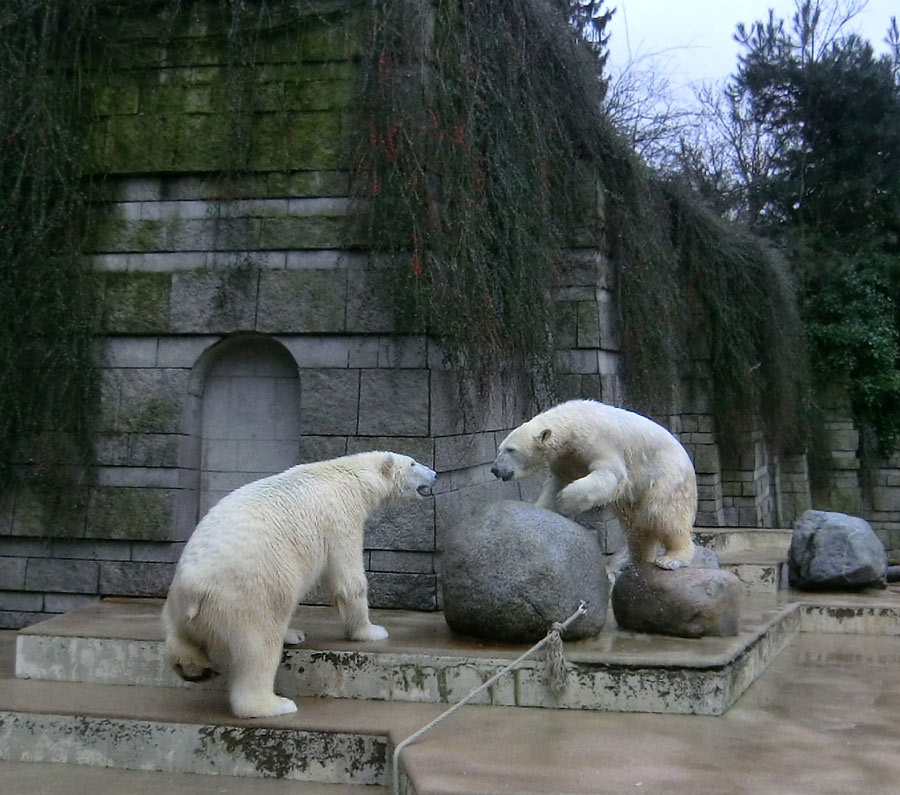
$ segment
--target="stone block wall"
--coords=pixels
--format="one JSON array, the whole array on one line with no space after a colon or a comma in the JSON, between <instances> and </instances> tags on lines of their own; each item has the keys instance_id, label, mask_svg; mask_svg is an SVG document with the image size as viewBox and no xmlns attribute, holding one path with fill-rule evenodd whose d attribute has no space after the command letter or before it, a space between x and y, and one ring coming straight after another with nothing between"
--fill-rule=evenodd
<instances>
[{"instance_id":1,"label":"stone block wall","mask_svg":"<svg viewBox=\"0 0 900 795\"><path fill-rule=\"evenodd\" d=\"M824 414L824 437L821 452L815 459L816 470L813 474L813 506L861 516L868 520L885 545L889 560L893 564L900 562L900 454L896 453L885 458L874 453L877 447L874 439L867 439L863 446L862 435L854 423L848 396L839 386L835 386L820 398ZM864 445L870 451L866 457L860 457Z\"/></svg>"},{"instance_id":2,"label":"stone block wall","mask_svg":"<svg viewBox=\"0 0 900 795\"><path fill-rule=\"evenodd\" d=\"M273 29L261 36L250 78L254 104L239 130L243 143L237 152L222 99L230 84L215 24L215 5L190 4L189 20L162 50L143 24L116 28L122 57L101 87L92 154L108 173L96 216L102 220L87 252L103 299L99 315L101 396L97 412L94 466L66 499L67 511L51 513L46 495L24 491L0 498L0 627L17 627L105 596L164 596L184 542L209 505L240 484L298 463L378 448L410 454L439 472L434 499L384 510L365 527L365 560L373 606L432 610L440 607L439 579L444 535L465 510L500 497L535 500L541 480L502 484L488 472L500 439L536 409L510 384L497 383L480 399L444 368L440 348L429 338L397 334L383 270L368 255L349 195L349 107L364 19L361 4L328 2L288 43ZM699 525L787 525L810 504L806 456L771 458L759 432L748 432L740 450L724 450L709 404L707 364L700 355L672 405L658 419L680 437L698 469ZM579 190L581 214L556 292L558 399L584 397L629 407L619 373L615 270L605 255L602 186L584 183ZM834 463L828 501L860 492L855 430L836 414L828 428ZM898 549L900 461L890 459L872 471L872 515L885 539ZM625 539L610 510L584 517L608 555L621 549Z\"/></svg>"},{"instance_id":3,"label":"stone block wall","mask_svg":"<svg viewBox=\"0 0 900 795\"><path fill-rule=\"evenodd\" d=\"M104 596L164 596L185 540L204 511L224 493L245 482L299 463L372 449L390 449L412 455L440 473L435 499L393 508L373 517L365 531L365 558L373 606L434 610L437 606L440 538L461 510L481 500L520 495L518 484L501 484L488 473L498 440L529 411L518 396L498 393L484 405L461 393L459 379L443 367L441 351L428 339L395 334L389 292L378 263L369 262L348 195L348 107L359 45L360 4L329 4L325 17L312 16L291 48L265 33L251 77L255 96L252 116L241 132L249 136L245 167L222 177L233 131L223 111L225 56L216 42L215 6L196 5L164 51L141 24L123 33L122 59L101 91L92 149L106 174L96 233L87 252L100 285L101 395L97 413L94 463L66 514L49 514L44 496L25 492L7 495L0 507L0 626L19 626ZM578 365L572 374L600 383L600 362L595 354L593 366ZM600 260L582 251L577 257L585 273Z\"/></svg>"},{"instance_id":4,"label":"stone block wall","mask_svg":"<svg viewBox=\"0 0 900 795\"><path fill-rule=\"evenodd\" d=\"M885 545L890 562L894 565L900 564L900 453L895 453L887 458L882 458L874 461L868 471L869 489L871 508L867 513L868 519Z\"/></svg>"},{"instance_id":5,"label":"stone block wall","mask_svg":"<svg viewBox=\"0 0 900 795\"><path fill-rule=\"evenodd\" d=\"M767 446L762 431L755 430L745 434L740 440L741 452L731 452L722 473L723 508L726 526L772 527L775 516L775 505Z\"/></svg>"}]
</instances>

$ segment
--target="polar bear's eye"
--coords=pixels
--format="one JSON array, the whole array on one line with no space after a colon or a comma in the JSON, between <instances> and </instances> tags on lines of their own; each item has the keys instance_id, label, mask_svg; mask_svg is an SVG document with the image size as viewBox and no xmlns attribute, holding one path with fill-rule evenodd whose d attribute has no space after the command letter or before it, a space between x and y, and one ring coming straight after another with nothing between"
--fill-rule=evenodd
<instances>
[{"instance_id":1,"label":"polar bear's eye","mask_svg":"<svg viewBox=\"0 0 900 795\"><path fill-rule=\"evenodd\" d=\"M514 454L516 451L516 449L511 447L508 447L506 451L509 454Z\"/></svg>"},{"instance_id":2,"label":"polar bear's eye","mask_svg":"<svg viewBox=\"0 0 900 795\"><path fill-rule=\"evenodd\" d=\"M410 463L410 467L414 467L415 466L415 462L413 461L411 462Z\"/></svg>"}]
</instances>

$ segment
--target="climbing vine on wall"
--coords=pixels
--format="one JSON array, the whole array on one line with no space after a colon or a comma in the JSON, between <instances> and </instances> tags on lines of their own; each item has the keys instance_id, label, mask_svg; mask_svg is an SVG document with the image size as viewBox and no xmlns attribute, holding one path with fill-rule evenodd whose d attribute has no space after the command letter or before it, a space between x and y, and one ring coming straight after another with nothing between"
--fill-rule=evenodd
<instances>
[{"instance_id":1,"label":"climbing vine on wall","mask_svg":"<svg viewBox=\"0 0 900 795\"><path fill-rule=\"evenodd\" d=\"M688 187L674 180L660 184L668 206L669 232L677 265L684 305L693 322L679 324L695 356L710 361L713 408L721 426L719 431L725 441L734 441L749 421L760 421L776 449L804 449L807 420L809 375L804 343L804 331L797 305L795 288L786 261L761 239L715 215Z\"/></svg>"},{"instance_id":2,"label":"climbing vine on wall","mask_svg":"<svg viewBox=\"0 0 900 795\"><path fill-rule=\"evenodd\" d=\"M289 113L269 113L268 137L259 133L259 111L266 102L268 110L281 99L258 92L257 70L268 56L290 75L292 57L299 64L310 18L345 13L352 3L224 0L162 0L144 5L122 0L11 0L0 4L0 317L0 491L23 475L55 482L89 459L91 419L97 415L98 379L94 333L99 327L99 278L88 272L82 253L103 238L106 220L99 211L108 161L124 152L141 156L146 169L171 141L171 116L182 109L168 106L179 87L167 95L160 79L147 92L157 91L157 106L129 130L133 139L104 141L101 105L120 102L125 87L135 90L142 71L201 62L221 77L210 89L210 112L193 118L210 125L188 142L218 167L223 196L229 195L230 179L251 172L261 144L270 149L291 123ZM246 248L239 225L225 221L217 247ZM156 170L166 169L162 156ZM236 271L247 270L243 259Z\"/></svg>"},{"instance_id":3,"label":"climbing vine on wall","mask_svg":"<svg viewBox=\"0 0 900 795\"><path fill-rule=\"evenodd\" d=\"M557 9L548 4L516 0L502 3L473 0L377 2L359 127L363 137L357 177L357 192L369 201L369 237L376 253L386 255L398 316L404 328L438 336L451 366L479 378L498 373L503 366L538 375L531 386L548 386L552 369L552 296L573 211L573 182L580 134L590 129L591 112L583 112L586 103L559 101L563 87L593 85L590 95L600 99L597 69Z\"/></svg>"},{"instance_id":4,"label":"climbing vine on wall","mask_svg":"<svg viewBox=\"0 0 900 795\"><path fill-rule=\"evenodd\" d=\"M452 366L491 375L501 362L517 362L525 371L541 361L544 373L552 373L553 287L578 217L576 171L600 180L606 197L606 239L616 272L625 380L630 405L644 411L666 413L693 357L708 359L712 377L699 388L713 391L715 408L723 429L736 430L762 418L773 441L794 444L801 435L805 370L793 289L777 257L759 241L711 213L696 196L654 175L621 140L603 111L602 63L568 23L561 4L524 0L407 0L377 3L358 131L364 135L356 188L369 202L370 237L375 250L385 255L399 315L411 329L433 333L445 343Z\"/></svg>"},{"instance_id":5,"label":"climbing vine on wall","mask_svg":"<svg viewBox=\"0 0 900 795\"><path fill-rule=\"evenodd\" d=\"M30 463L29 473L45 476L84 459L96 385L92 346L95 299L94 281L87 277L79 254L88 223L87 203L90 187L83 178L86 155L86 125L91 113L84 86L90 59L88 30L93 26L95 2L34 2L30 0L9 0L0 6L0 319L0 490L9 485L17 463Z\"/></svg>"},{"instance_id":6,"label":"climbing vine on wall","mask_svg":"<svg viewBox=\"0 0 900 795\"><path fill-rule=\"evenodd\" d=\"M603 111L602 60L567 22L564 2L533 0L374 0L364 32L361 94L347 118L354 140L355 185L374 258L392 289L399 328L440 339L450 366L483 385L496 377L521 375L533 394L553 394L554 290L583 213L580 188L601 181L606 198L606 238L616 275L628 402L637 409L663 411L692 351L691 328L709 329L712 380L720 412L783 417L770 425L784 427L800 390L787 376L802 372L784 352L795 352L791 285L760 244L706 212L689 196L657 180L616 135ZM287 87L302 56L311 14L323 21L364 7L357 2L274 2L161 0L145 7L121 0L11 0L0 5L0 286L0 482L8 482L15 462L34 461L39 470L68 457L71 439L87 443L96 383L90 356L97 295L79 257L84 237L99 218L89 212L93 186L102 181L103 167L87 136L98 91L116 91L116 70L150 68L156 63L190 65L195 55L221 66L222 81L210 87L210 111L193 119L211 134L202 138L203 169L218 168L218 177L250 175L256 169L291 168L289 157L257 162L260 139L267 146L294 132L286 98L259 91L258 72L277 62ZM116 44L117 24L150 26L135 38L147 46L132 52ZM211 125L213 114L229 120L223 128Z\"/></svg>"}]
</instances>

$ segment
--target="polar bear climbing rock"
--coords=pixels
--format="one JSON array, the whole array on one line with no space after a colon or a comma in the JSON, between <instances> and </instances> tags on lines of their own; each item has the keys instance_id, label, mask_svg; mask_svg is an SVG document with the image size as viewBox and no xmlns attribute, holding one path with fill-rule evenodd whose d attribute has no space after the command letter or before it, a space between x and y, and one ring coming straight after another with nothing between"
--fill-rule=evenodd
<instances>
[{"instance_id":1,"label":"polar bear climbing rock","mask_svg":"<svg viewBox=\"0 0 900 795\"><path fill-rule=\"evenodd\" d=\"M632 559L639 562L654 562L663 569L674 569L690 564L694 551L691 532L697 509L696 477L690 457L677 439L662 426L642 415L591 400L572 400L545 411L513 430L500 445L491 472L504 481L523 478L547 468L550 473L536 504L570 517L596 506L612 505L622 521ZM665 550L657 557L660 543Z\"/></svg>"},{"instance_id":2,"label":"polar bear climbing rock","mask_svg":"<svg viewBox=\"0 0 900 795\"><path fill-rule=\"evenodd\" d=\"M368 515L381 505L430 495L436 472L405 455L388 452L368 452L299 466L248 484L225 496L200 522L183 550L163 611L167 653L174 670L187 681L200 681L221 672L228 677L230 707L237 717L265 717L296 712L295 703L272 692L284 640L297 642L297 632L288 632L288 622L299 599L321 579L341 614L347 638L359 641L377 641L388 637L385 628L370 624L363 556L364 523Z\"/></svg>"}]
</instances>

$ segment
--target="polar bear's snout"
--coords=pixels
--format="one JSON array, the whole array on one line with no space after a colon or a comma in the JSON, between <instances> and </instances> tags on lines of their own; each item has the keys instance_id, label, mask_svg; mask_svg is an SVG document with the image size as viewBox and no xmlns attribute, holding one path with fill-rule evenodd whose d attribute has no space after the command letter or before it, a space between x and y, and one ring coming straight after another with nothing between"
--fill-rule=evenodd
<instances>
[{"instance_id":1,"label":"polar bear's snout","mask_svg":"<svg viewBox=\"0 0 900 795\"><path fill-rule=\"evenodd\" d=\"M416 493L421 497L427 497L432 495L432 488L436 480L437 473L433 470L417 462L415 464L415 478L419 481L415 488Z\"/></svg>"},{"instance_id":2,"label":"polar bear's snout","mask_svg":"<svg viewBox=\"0 0 900 795\"><path fill-rule=\"evenodd\" d=\"M508 460L508 452L500 452L494 462L490 471L493 476L505 482L512 480L515 476L515 472Z\"/></svg>"}]
</instances>

